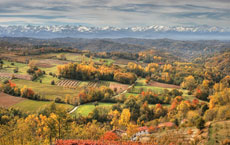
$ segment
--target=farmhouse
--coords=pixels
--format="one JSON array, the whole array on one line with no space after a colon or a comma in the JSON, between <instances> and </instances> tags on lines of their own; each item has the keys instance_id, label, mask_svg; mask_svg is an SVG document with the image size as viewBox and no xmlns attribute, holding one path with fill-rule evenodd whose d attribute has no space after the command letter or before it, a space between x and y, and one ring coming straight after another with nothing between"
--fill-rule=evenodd
<instances>
[{"instance_id":1,"label":"farmhouse","mask_svg":"<svg viewBox=\"0 0 230 145\"><path fill-rule=\"evenodd\" d=\"M145 126L143 127L138 128L138 132L131 137L132 142L133 141L137 141L139 138L140 137L146 135L150 134L149 133L149 128Z\"/></svg>"}]
</instances>

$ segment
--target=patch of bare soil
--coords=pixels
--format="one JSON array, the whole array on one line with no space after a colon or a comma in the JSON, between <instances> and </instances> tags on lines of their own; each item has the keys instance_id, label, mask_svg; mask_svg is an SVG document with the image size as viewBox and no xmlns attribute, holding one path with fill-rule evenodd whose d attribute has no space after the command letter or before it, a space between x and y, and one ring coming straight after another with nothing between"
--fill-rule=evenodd
<instances>
[{"instance_id":1,"label":"patch of bare soil","mask_svg":"<svg viewBox=\"0 0 230 145\"><path fill-rule=\"evenodd\" d=\"M32 76L30 75L24 75L12 73L0 73L1 78L2 77L5 77L12 78L13 75L14 77L15 78L19 79L30 80L28 81L32 80Z\"/></svg>"},{"instance_id":2,"label":"patch of bare soil","mask_svg":"<svg viewBox=\"0 0 230 145\"><path fill-rule=\"evenodd\" d=\"M148 85L158 87L167 88L171 88L180 89L180 86L170 84L162 83L154 81L150 81L152 82L148 83Z\"/></svg>"},{"instance_id":3,"label":"patch of bare soil","mask_svg":"<svg viewBox=\"0 0 230 145\"><path fill-rule=\"evenodd\" d=\"M113 90L116 88L117 89L117 93L120 93L127 89L128 89L129 85L116 83L111 82L109 87Z\"/></svg>"},{"instance_id":4,"label":"patch of bare soil","mask_svg":"<svg viewBox=\"0 0 230 145\"><path fill-rule=\"evenodd\" d=\"M58 64L62 65L60 64L68 64L69 62L68 61L53 59L42 59L44 60L39 60L39 63L45 63L51 65Z\"/></svg>"},{"instance_id":5,"label":"patch of bare soil","mask_svg":"<svg viewBox=\"0 0 230 145\"><path fill-rule=\"evenodd\" d=\"M53 65L46 63L42 63L38 62L37 64L36 62L36 66L44 68L50 68L54 66L55 65Z\"/></svg>"},{"instance_id":6,"label":"patch of bare soil","mask_svg":"<svg viewBox=\"0 0 230 145\"><path fill-rule=\"evenodd\" d=\"M0 95L0 106L4 107L8 107L13 106L13 105L18 103L26 99L24 99L24 98L12 96L1 92Z\"/></svg>"}]
</instances>

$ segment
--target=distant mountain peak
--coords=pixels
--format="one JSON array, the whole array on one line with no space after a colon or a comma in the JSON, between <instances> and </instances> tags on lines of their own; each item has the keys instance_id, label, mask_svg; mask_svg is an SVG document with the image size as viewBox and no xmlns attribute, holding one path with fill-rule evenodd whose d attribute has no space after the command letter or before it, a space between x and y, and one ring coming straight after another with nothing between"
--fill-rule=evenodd
<instances>
[{"instance_id":1,"label":"distant mountain peak","mask_svg":"<svg viewBox=\"0 0 230 145\"><path fill-rule=\"evenodd\" d=\"M213 36L217 36L217 37L221 36L229 38L230 32L230 28L222 28L220 27L203 25L199 26L190 26L186 27L182 26L164 26L158 25L144 26L138 26L125 28L113 27L110 26L100 27L79 26L69 25L26 25L22 26L18 25L14 25L10 26L0 26L0 37L27 37L50 38L64 37L87 38L119 38L123 37L146 38L169 38L184 37L181 35L191 36L196 37L196 35Z\"/></svg>"}]
</instances>

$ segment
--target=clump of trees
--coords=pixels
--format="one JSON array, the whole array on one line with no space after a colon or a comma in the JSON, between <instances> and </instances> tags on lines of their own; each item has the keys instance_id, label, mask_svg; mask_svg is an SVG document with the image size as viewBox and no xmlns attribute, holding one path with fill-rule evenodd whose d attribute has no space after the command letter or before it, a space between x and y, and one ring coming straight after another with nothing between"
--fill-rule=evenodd
<instances>
[{"instance_id":1,"label":"clump of trees","mask_svg":"<svg viewBox=\"0 0 230 145\"><path fill-rule=\"evenodd\" d=\"M65 102L69 104L78 105L90 102L100 101L111 102L112 97L114 93L110 88L105 86L102 86L98 88L88 88L81 91L78 95L79 96L74 96L72 97L68 95L66 97Z\"/></svg>"},{"instance_id":2,"label":"clump of trees","mask_svg":"<svg viewBox=\"0 0 230 145\"><path fill-rule=\"evenodd\" d=\"M116 68L115 66L110 67L104 66L96 66L92 64L91 65L79 64L75 63L72 63L68 64L56 67L58 68L58 75L62 77L67 78L81 80L100 80L117 81L122 83L131 84L135 82L137 78L135 74L128 72L121 72L124 71L120 68Z\"/></svg>"},{"instance_id":3,"label":"clump of trees","mask_svg":"<svg viewBox=\"0 0 230 145\"><path fill-rule=\"evenodd\" d=\"M29 61L31 62L27 65L29 65L29 70L28 68L27 73L33 76L32 79L32 80L36 80L38 77L42 76L45 72L40 69L36 66L36 62L34 61Z\"/></svg>"}]
</instances>

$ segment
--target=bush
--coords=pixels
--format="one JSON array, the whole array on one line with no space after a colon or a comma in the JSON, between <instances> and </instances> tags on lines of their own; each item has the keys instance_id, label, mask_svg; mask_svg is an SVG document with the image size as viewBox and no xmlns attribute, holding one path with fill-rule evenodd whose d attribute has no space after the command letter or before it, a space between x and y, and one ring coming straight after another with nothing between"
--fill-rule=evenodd
<instances>
[{"instance_id":1,"label":"bush","mask_svg":"<svg viewBox=\"0 0 230 145\"><path fill-rule=\"evenodd\" d=\"M18 68L16 68L12 71L14 71L14 73L18 73Z\"/></svg>"},{"instance_id":2,"label":"bush","mask_svg":"<svg viewBox=\"0 0 230 145\"><path fill-rule=\"evenodd\" d=\"M51 85L55 85L55 81L53 79L51 82Z\"/></svg>"},{"instance_id":3,"label":"bush","mask_svg":"<svg viewBox=\"0 0 230 145\"><path fill-rule=\"evenodd\" d=\"M203 130L205 122L202 118L198 118L196 121L196 127L201 130L202 128Z\"/></svg>"},{"instance_id":4,"label":"bush","mask_svg":"<svg viewBox=\"0 0 230 145\"><path fill-rule=\"evenodd\" d=\"M37 77L34 73L32 76L32 81L36 80L37 78Z\"/></svg>"},{"instance_id":5,"label":"bush","mask_svg":"<svg viewBox=\"0 0 230 145\"><path fill-rule=\"evenodd\" d=\"M55 97L55 103L62 103L62 102L61 98L57 97L56 99Z\"/></svg>"},{"instance_id":6,"label":"bush","mask_svg":"<svg viewBox=\"0 0 230 145\"><path fill-rule=\"evenodd\" d=\"M9 83L9 80L6 80L2 83L7 84Z\"/></svg>"},{"instance_id":7,"label":"bush","mask_svg":"<svg viewBox=\"0 0 230 145\"><path fill-rule=\"evenodd\" d=\"M119 140L119 138L115 133L111 132L108 132L104 134L101 138L101 140L105 140L114 141Z\"/></svg>"},{"instance_id":8,"label":"bush","mask_svg":"<svg viewBox=\"0 0 230 145\"><path fill-rule=\"evenodd\" d=\"M99 105L99 103L97 101L93 103L95 107Z\"/></svg>"}]
</instances>

